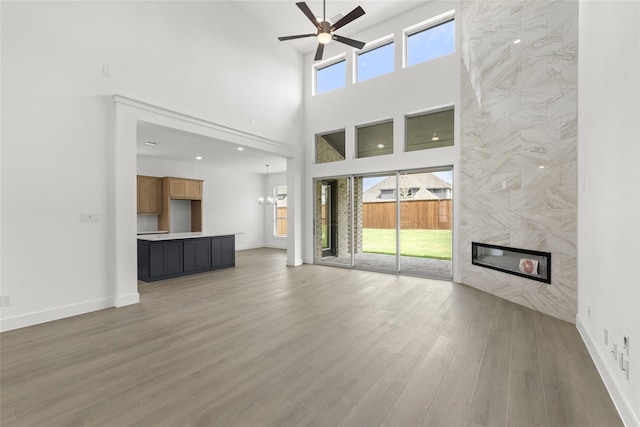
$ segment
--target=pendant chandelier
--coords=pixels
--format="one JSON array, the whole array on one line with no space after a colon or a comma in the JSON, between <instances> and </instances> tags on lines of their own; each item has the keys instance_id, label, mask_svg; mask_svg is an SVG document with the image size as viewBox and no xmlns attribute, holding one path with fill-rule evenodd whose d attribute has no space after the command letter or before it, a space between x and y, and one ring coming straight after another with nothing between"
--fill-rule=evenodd
<instances>
[{"instance_id":1,"label":"pendant chandelier","mask_svg":"<svg viewBox=\"0 0 640 427\"><path fill-rule=\"evenodd\" d=\"M268 188L269 172L269 166L267 163L266 168L267 170L265 184L265 196L263 197L258 197L258 203L262 205L274 205L275 201L273 197L269 196Z\"/></svg>"}]
</instances>

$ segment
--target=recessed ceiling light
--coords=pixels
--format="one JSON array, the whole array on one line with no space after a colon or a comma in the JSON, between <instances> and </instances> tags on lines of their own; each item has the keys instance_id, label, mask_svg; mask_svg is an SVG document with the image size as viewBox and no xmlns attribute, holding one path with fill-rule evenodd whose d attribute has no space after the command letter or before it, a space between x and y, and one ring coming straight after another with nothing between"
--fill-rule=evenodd
<instances>
[{"instance_id":1,"label":"recessed ceiling light","mask_svg":"<svg viewBox=\"0 0 640 427\"><path fill-rule=\"evenodd\" d=\"M541 169L544 169L546 167L543 165L537 166Z\"/></svg>"},{"instance_id":2,"label":"recessed ceiling light","mask_svg":"<svg viewBox=\"0 0 640 427\"><path fill-rule=\"evenodd\" d=\"M513 44L517 44L521 42L521 39L517 39L513 41Z\"/></svg>"},{"instance_id":3,"label":"recessed ceiling light","mask_svg":"<svg viewBox=\"0 0 640 427\"><path fill-rule=\"evenodd\" d=\"M238 147L237 150L242 151L245 149L242 147Z\"/></svg>"},{"instance_id":4,"label":"recessed ceiling light","mask_svg":"<svg viewBox=\"0 0 640 427\"><path fill-rule=\"evenodd\" d=\"M380 148L384 148L384 144L378 144L377 147Z\"/></svg>"},{"instance_id":5,"label":"recessed ceiling light","mask_svg":"<svg viewBox=\"0 0 640 427\"><path fill-rule=\"evenodd\" d=\"M204 158L201 156L196 156L195 159L197 160L201 160Z\"/></svg>"},{"instance_id":6,"label":"recessed ceiling light","mask_svg":"<svg viewBox=\"0 0 640 427\"><path fill-rule=\"evenodd\" d=\"M145 145L149 146L153 146L157 145L157 143L150 141L148 141L144 143Z\"/></svg>"}]
</instances>

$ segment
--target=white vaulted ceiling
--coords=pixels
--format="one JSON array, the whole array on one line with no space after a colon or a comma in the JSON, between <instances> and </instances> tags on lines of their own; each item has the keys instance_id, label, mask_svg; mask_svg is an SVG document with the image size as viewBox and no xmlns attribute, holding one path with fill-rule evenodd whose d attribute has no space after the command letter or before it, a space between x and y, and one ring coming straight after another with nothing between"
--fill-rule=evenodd
<instances>
[{"instance_id":1,"label":"white vaulted ceiling","mask_svg":"<svg viewBox=\"0 0 640 427\"><path fill-rule=\"evenodd\" d=\"M311 23L296 5L297 0L232 0L235 4L261 23L267 30L273 33L274 37L311 33L315 32ZM389 18L421 5L426 1L358 1L326 0L326 18L332 17L339 13L345 15L358 6L362 7L365 11L365 15L351 22L339 30L339 34L344 36L349 37L367 28L378 24ZM317 46L317 41L313 38L290 40L282 43L289 43L301 53L306 54L313 52ZM323 2L318 0L305 1L315 15L322 18L323 8Z\"/></svg>"},{"instance_id":2,"label":"white vaulted ceiling","mask_svg":"<svg viewBox=\"0 0 640 427\"><path fill-rule=\"evenodd\" d=\"M137 155L187 162L195 162L195 156L202 156L201 164L210 166L234 169L257 173L264 173L266 164L270 165L271 172L281 172L286 170L286 159L258 151L249 149L239 152L236 145L230 143L147 123L141 123L138 128ZM241 28L258 23L264 32L272 34L275 41L279 36L311 33L316 32L308 19L296 5L296 0L231 0L231 2L252 18L236 24ZM365 10L365 15L351 22L339 30L341 36L350 37L367 28L379 24L387 19L423 4L426 1L358 1L326 0L326 17L332 17L339 13L345 15L358 6ZM282 42L288 44L302 54L313 53L317 46L316 38L311 38ZM318 0L305 1L315 15L320 17L323 12L323 2ZM157 146L149 147L144 144L148 141L156 142Z\"/></svg>"}]
</instances>

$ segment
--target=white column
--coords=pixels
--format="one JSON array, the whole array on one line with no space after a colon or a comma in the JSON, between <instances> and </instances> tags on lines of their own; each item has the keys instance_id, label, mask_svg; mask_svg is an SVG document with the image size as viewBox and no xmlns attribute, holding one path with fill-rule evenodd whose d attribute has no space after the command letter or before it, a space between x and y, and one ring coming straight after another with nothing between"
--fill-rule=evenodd
<instances>
[{"instance_id":1,"label":"white column","mask_svg":"<svg viewBox=\"0 0 640 427\"><path fill-rule=\"evenodd\" d=\"M287 233L288 237L287 242L287 265L292 266L298 266L302 264L302 189L303 182L302 176L302 158L303 154L297 152L294 157L287 158Z\"/></svg>"},{"instance_id":2,"label":"white column","mask_svg":"<svg viewBox=\"0 0 640 427\"><path fill-rule=\"evenodd\" d=\"M137 285L136 194L136 120L129 107L125 105L114 103L114 132L113 139L109 152L109 169L108 213L109 229L113 232L109 250L110 257L108 261L109 269L111 273L110 282L114 284L114 305L118 307L138 303L139 297Z\"/></svg>"}]
</instances>

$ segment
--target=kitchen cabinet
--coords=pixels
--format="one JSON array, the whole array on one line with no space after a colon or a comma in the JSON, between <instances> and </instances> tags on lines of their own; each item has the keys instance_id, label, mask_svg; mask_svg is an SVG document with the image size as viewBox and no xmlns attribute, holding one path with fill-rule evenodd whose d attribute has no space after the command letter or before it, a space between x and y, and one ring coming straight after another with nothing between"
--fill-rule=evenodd
<instances>
[{"instance_id":1,"label":"kitchen cabinet","mask_svg":"<svg viewBox=\"0 0 640 427\"><path fill-rule=\"evenodd\" d=\"M175 199L197 200L201 200L202 198L203 181L190 179L174 178L169 177L167 179L169 187L169 197Z\"/></svg>"},{"instance_id":2,"label":"kitchen cabinet","mask_svg":"<svg viewBox=\"0 0 640 427\"><path fill-rule=\"evenodd\" d=\"M162 182L161 178L156 177L137 175L137 214L162 214Z\"/></svg>"},{"instance_id":3,"label":"kitchen cabinet","mask_svg":"<svg viewBox=\"0 0 640 427\"><path fill-rule=\"evenodd\" d=\"M158 229L163 230L170 230L171 218L171 213L170 204L171 199L190 200L191 206L191 232L202 232L202 220L203 212L202 201L203 181L183 178L164 177L162 180L162 194L161 201L163 208L163 213L158 216Z\"/></svg>"},{"instance_id":4,"label":"kitchen cabinet","mask_svg":"<svg viewBox=\"0 0 640 427\"><path fill-rule=\"evenodd\" d=\"M173 277L181 274L183 270L183 246L181 241L163 241L161 242L154 242L148 245L143 256L144 265L146 266L146 277L166 278ZM140 244L139 246L139 262L140 264Z\"/></svg>"},{"instance_id":5,"label":"kitchen cabinet","mask_svg":"<svg viewBox=\"0 0 640 427\"><path fill-rule=\"evenodd\" d=\"M176 238L170 234L159 236L139 236L137 245L138 253L138 280L149 282L235 266L235 235L206 236L187 238Z\"/></svg>"},{"instance_id":6,"label":"kitchen cabinet","mask_svg":"<svg viewBox=\"0 0 640 427\"><path fill-rule=\"evenodd\" d=\"M184 240L183 246L184 256L183 260L185 272L194 272L198 270L206 271L210 269L213 263L211 238L206 238L190 239Z\"/></svg>"},{"instance_id":7,"label":"kitchen cabinet","mask_svg":"<svg viewBox=\"0 0 640 427\"><path fill-rule=\"evenodd\" d=\"M212 238L212 261L214 266L218 268L223 268L230 267L235 265L235 236L221 236Z\"/></svg>"}]
</instances>

